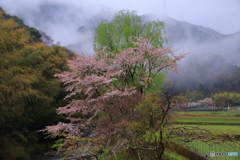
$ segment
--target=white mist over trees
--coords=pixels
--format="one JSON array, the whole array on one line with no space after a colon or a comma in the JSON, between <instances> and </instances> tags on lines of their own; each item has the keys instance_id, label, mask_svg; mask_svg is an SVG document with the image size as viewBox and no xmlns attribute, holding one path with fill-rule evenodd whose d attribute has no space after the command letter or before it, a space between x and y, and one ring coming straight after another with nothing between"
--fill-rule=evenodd
<instances>
[{"instance_id":1,"label":"white mist over trees","mask_svg":"<svg viewBox=\"0 0 240 160\"><path fill-rule=\"evenodd\" d=\"M67 62L71 71L54 75L64 83L66 91L70 93L64 98L70 98L77 95L82 95L81 98L71 100L69 104L63 107L57 108L57 113L67 115L68 123L59 122L56 126L48 126L41 131L48 131L53 137L60 136L67 137L60 144L57 150L67 158L87 158L85 157L100 159L106 156L109 157L113 156L117 159L117 155L121 154L127 158L136 158L141 159L147 156L151 159L162 159L165 148L165 142L168 136L167 126L168 126L169 109L182 102L168 95L161 97L160 88L155 88L155 92L149 89L154 85L154 79L160 74L162 70L170 70L177 72L177 63L187 55L183 54L175 56L172 49L162 47L162 37L157 37L158 42L149 40L140 36L153 34L155 30L148 30L148 32L133 32L149 29L149 25L142 25L140 17L133 11L122 10L118 12L113 19L113 22L100 24L96 30L96 37L95 41L97 53L91 56L79 55L74 59ZM106 33L106 25L114 26L115 32ZM160 24L161 29L165 24L158 22L151 22L147 24ZM147 119L143 121L139 121L139 117ZM75 144L69 146L70 141ZM148 127L136 127L140 125ZM149 97L144 95L148 93ZM105 37L108 41L104 41Z\"/></svg>"},{"instance_id":2,"label":"white mist over trees","mask_svg":"<svg viewBox=\"0 0 240 160\"><path fill-rule=\"evenodd\" d=\"M164 9L166 10L169 16L176 17L176 13L178 13L183 9L178 7L168 0L164 8L164 3L159 1L153 7L153 1L147 3L143 2L140 2L135 5L133 5L139 13L145 23L150 20L159 19L167 24L165 28L168 41L164 46L175 46L173 47L179 51L175 52L178 54L186 52L190 53L188 57L181 62L179 70L183 74L171 76L171 78L174 83L175 89L178 85L182 85L182 82L175 80L180 79L185 82L184 86L191 84L191 89L195 89L201 84L206 84L213 83L218 79L215 77L224 72L232 71L233 65L240 65L238 60L239 58L240 47L239 43L240 39L240 33L234 33L230 35L226 35L209 28L204 27L204 25L200 26L181 21L178 21L172 18L164 18ZM93 3L82 1L70 1L68 2L60 0L58 1L54 0L32 1L33 2L25 1L2 0L0 5L11 14L17 15L25 22L31 26L41 30L51 37L55 42L60 42L61 45L66 46L77 53L93 54L94 29L104 20L110 21L115 9L122 7L119 3L114 4L114 2L102 3ZM238 13L235 9L239 4L238 2L232 0L225 5L215 1L210 3L216 4L211 13L217 12L221 11L222 18L232 13L235 13L229 18L232 22ZM193 12L193 9L185 9L186 13L192 13L194 14L184 15L189 19L195 15L197 17L192 21L204 20L198 17L207 14L212 6L208 5L206 9L206 13L200 13L200 9L195 6L198 12ZM222 22L227 30L239 23L230 23L228 24L226 20ZM197 2L184 1L183 4L188 4L193 6L196 2L199 6L205 1ZM205 21L211 22L220 22L219 17L210 21L209 19L212 15L207 16ZM137 1L132 1L128 4L133 4ZM151 10L144 10L144 8L152 8ZM230 9L228 8L232 5L235 5ZM204 72L200 71L202 67ZM131 8L131 5L126 6ZM179 14L178 18L181 19Z\"/></svg>"}]
</instances>

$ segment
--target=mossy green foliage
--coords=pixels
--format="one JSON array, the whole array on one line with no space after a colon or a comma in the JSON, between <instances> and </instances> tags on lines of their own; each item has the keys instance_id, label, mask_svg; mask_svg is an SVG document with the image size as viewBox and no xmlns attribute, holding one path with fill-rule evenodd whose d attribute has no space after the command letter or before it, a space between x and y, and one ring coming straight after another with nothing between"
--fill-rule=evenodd
<instances>
[{"instance_id":1,"label":"mossy green foliage","mask_svg":"<svg viewBox=\"0 0 240 160\"><path fill-rule=\"evenodd\" d=\"M139 133L143 133L139 135L140 140L142 140L148 143L151 143L155 141L155 140L159 141L159 131L161 114L162 110L157 102L159 101L159 97L151 93L152 94L148 93L150 94L145 95L143 101L138 104L136 108L136 110L139 114L139 118L140 117L142 118L137 120L139 121L135 121L131 123L131 129Z\"/></svg>"},{"instance_id":2,"label":"mossy green foliage","mask_svg":"<svg viewBox=\"0 0 240 160\"><path fill-rule=\"evenodd\" d=\"M147 92L151 93L149 92L155 92L160 91L160 90L162 87L164 83L165 77L163 74L160 73L158 74L154 77L152 85L147 89Z\"/></svg>"},{"instance_id":3,"label":"mossy green foliage","mask_svg":"<svg viewBox=\"0 0 240 160\"><path fill-rule=\"evenodd\" d=\"M171 160L189 160L189 159L185 157L180 155L173 151L168 149L166 149L166 150L163 157L168 160L168 159Z\"/></svg>"},{"instance_id":4,"label":"mossy green foliage","mask_svg":"<svg viewBox=\"0 0 240 160\"><path fill-rule=\"evenodd\" d=\"M163 47L163 44L166 40L163 36L165 32L164 29L164 23L159 21L153 21L145 23L143 23L143 21L140 16L138 16L136 11L135 11L122 10L118 12L113 16L113 20L110 22L105 20L98 26L95 32L94 41L94 49L97 51L105 49L108 52L118 53L120 49L121 50L126 49L134 46L133 42L137 40L135 39L141 37L149 39L151 44L155 46L160 48Z\"/></svg>"},{"instance_id":5,"label":"mossy green foliage","mask_svg":"<svg viewBox=\"0 0 240 160\"><path fill-rule=\"evenodd\" d=\"M231 92L220 92L222 93L217 93L212 96L212 97L216 104L219 108L222 108L230 106L230 107L233 106L240 106L240 95L239 93Z\"/></svg>"},{"instance_id":6,"label":"mossy green foliage","mask_svg":"<svg viewBox=\"0 0 240 160\"><path fill-rule=\"evenodd\" d=\"M37 144L41 137L36 131L45 127L44 126L53 124L60 120L60 117L56 115L55 108L66 103L60 99L64 98L65 92L61 86L61 83L58 79L54 77L54 74L62 72L68 69L66 62L67 58L75 55L62 47L56 45L51 47L41 42L41 40L36 29L27 27L18 19L5 14L3 10L0 9L0 79L0 159L9 159L26 158L37 149Z\"/></svg>"}]
</instances>

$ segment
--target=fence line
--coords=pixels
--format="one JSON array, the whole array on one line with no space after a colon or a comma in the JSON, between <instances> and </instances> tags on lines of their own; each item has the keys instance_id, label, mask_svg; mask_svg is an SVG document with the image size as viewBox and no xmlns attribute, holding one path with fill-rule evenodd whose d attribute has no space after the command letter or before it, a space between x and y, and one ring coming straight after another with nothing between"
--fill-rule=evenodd
<instances>
[{"instance_id":1,"label":"fence line","mask_svg":"<svg viewBox=\"0 0 240 160\"><path fill-rule=\"evenodd\" d=\"M224 144L210 144L210 145L204 142L195 140L197 141L195 141L186 143L178 142L179 143L174 142L171 142L172 146L172 149L176 150L178 154L182 155L190 159L191 160L200 160L200 159L202 160L205 158L205 160L211 160L209 159L216 160L238 160L240 159L240 155L238 156L216 156L212 157L210 156L210 152L214 151L215 152L238 152L239 155L240 153L240 146L236 144L232 143L232 145L228 144L230 143ZM196 155L196 154L199 156L192 157L192 155L193 153ZM193 152L192 154L188 152ZM200 158L199 159L195 159L198 158Z\"/></svg>"},{"instance_id":2,"label":"fence line","mask_svg":"<svg viewBox=\"0 0 240 160\"><path fill-rule=\"evenodd\" d=\"M182 144L171 141L167 143L166 144L166 148L170 149L170 150L174 151L178 154L188 158L191 160L209 160L211 159L194 151L190 149L185 146L182 145Z\"/></svg>"}]
</instances>

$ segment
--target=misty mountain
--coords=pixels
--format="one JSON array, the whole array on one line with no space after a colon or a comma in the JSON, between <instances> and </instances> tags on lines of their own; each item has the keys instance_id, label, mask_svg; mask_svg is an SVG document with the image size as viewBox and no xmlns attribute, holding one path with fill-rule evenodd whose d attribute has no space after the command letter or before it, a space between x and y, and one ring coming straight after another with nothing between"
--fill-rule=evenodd
<instances>
[{"instance_id":1,"label":"misty mountain","mask_svg":"<svg viewBox=\"0 0 240 160\"><path fill-rule=\"evenodd\" d=\"M187 23L188 22L177 21L173 19L169 18L166 18L165 20L166 26L167 38L168 38L170 43L180 43L178 42L185 43L189 43L189 40L191 40L191 43L196 43L200 44L218 41L219 40L225 37L225 35L223 35L217 32L212 29Z\"/></svg>"},{"instance_id":2,"label":"misty mountain","mask_svg":"<svg viewBox=\"0 0 240 160\"><path fill-rule=\"evenodd\" d=\"M202 54L204 53L222 55L226 60L226 61L235 65L240 65L240 64L237 60L239 56L240 50L239 39L240 41L240 32L234 34L228 35L224 35L209 28L204 27L195 25L180 21L175 20L171 18L163 18L162 21L164 21L166 25L165 29L166 31L166 36L168 40L167 46L171 46L178 50L178 52L189 52L192 54ZM96 24L89 22L87 25L79 26L77 30L79 36L88 34L90 36L82 42L74 44L68 45L69 48L78 53L81 49L81 43L85 43L85 46L93 40L94 31L97 26ZM147 18L152 19L149 15L147 16L142 16L143 20L147 22ZM96 20L93 20L96 22L99 17L96 17ZM92 47L90 43L89 47Z\"/></svg>"},{"instance_id":3,"label":"misty mountain","mask_svg":"<svg viewBox=\"0 0 240 160\"><path fill-rule=\"evenodd\" d=\"M178 68L180 74L171 73L171 72L167 74L166 84L170 87L174 87L176 91L183 91L197 89L201 85L205 86L210 88L217 81L217 77L221 74L224 74L230 72L234 69L234 65L240 65L239 58L240 60L240 33L237 33L229 35L224 35L212 29L201 26L190 24L186 22L178 21L171 18L162 18L166 25L165 29L168 42L165 46L169 46L174 48L178 50L175 54L183 53L188 52L189 54L185 59L181 61ZM84 35L88 31L88 35L92 35L85 41L70 45L67 46L76 52L80 50L89 48L91 43L93 40L94 31L97 26L96 26L89 22L88 26L82 26L78 28L78 35ZM144 22L152 19L151 15L143 15L142 18Z\"/></svg>"},{"instance_id":4,"label":"misty mountain","mask_svg":"<svg viewBox=\"0 0 240 160\"><path fill-rule=\"evenodd\" d=\"M178 66L179 74L176 74L171 72L167 73L166 84L166 85L169 89L174 88L175 91L180 91L195 90L201 85L207 88L213 87L218 80L218 76L223 75L227 75L227 73L231 73L234 70L235 66L230 63L227 62L225 58L224 59L222 55L204 53L202 54L191 54L182 62L181 62L179 68ZM229 79L226 76L225 79Z\"/></svg>"},{"instance_id":5,"label":"misty mountain","mask_svg":"<svg viewBox=\"0 0 240 160\"><path fill-rule=\"evenodd\" d=\"M101 7L95 8L86 4L63 3L62 1L35 1L25 5L24 8L18 7L11 11L28 25L44 32L51 37L56 42L60 42L62 45L67 47L77 53L85 52L87 54L94 54L92 44L95 28L104 20L111 20L113 13L110 12L108 8ZM240 32L229 35L224 35L217 32L212 29L180 21L178 21L168 17L161 17L157 15L141 15L144 22L158 19L166 23L166 36L168 40L168 44L165 46L171 46L178 50L179 53L184 52L189 52L192 54L200 54L204 53L221 55L225 58L227 62L237 65L239 65L238 58L238 54L240 50L239 39L240 41Z\"/></svg>"},{"instance_id":6,"label":"misty mountain","mask_svg":"<svg viewBox=\"0 0 240 160\"><path fill-rule=\"evenodd\" d=\"M178 86L188 86L195 89L198 84L207 84L212 83L216 80L215 77L223 72L231 71L234 65L240 66L239 58L240 60L240 32L229 35L224 35L213 30L213 29L200 26L177 20L167 17L161 17L154 15L141 15L144 22L158 19L165 22L166 37L169 42L164 46L169 46L177 50L174 54L184 53L188 52L189 54L186 58L181 61L179 67L179 75L168 73L168 79ZM19 8L14 11L17 16L30 26L41 30L51 37L56 42L60 42L60 44L67 47L76 53L80 53L83 52L87 54L92 54L94 53L92 44L95 30L99 24L104 20L111 20L113 14L107 8L98 8L96 9L91 6L74 5L57 1L41 1L32 3L38 3L27 7L25 9Z\"/></svg>"},{"instance_id":7,"label":"misty mountain","mask_svg":"<svg viewBox=\"0 0 240 160\"><path fill-rule=\"evenodd\" d=\"M240 65L240 63L236 60L240 57L239 52L240 54L240 47L239 43L240 38L240 34L239 32L234 34L228 35L224 35L213 30L214 29L207 28L200 26L195 25L180 21L172 20L174 19L167 18L167 20L165 20L166 26L166 37L167 37L169 41L168 46L172 46L182 51L189 52L192 54L204 54L204 53L221 55L222 56L226 59L226 61L235 65Z\"/></svg>"},{"instance_id":8,"label":"misty mountain","mask_svg":"<svg viewBox=\"0 0 240 160\"><path fill-rule=\"evenodd\" d=\"M179 21L169 18L165 19L166 27L166 35L169 40L167 46L172 46L177 49L178 49L177 53L188 52L189 54L185 59L180 62L178 69L180 74L168 73L166 82L167 86L172 87L177 91L195 90L201 85L207 88L213 87L218 80L218 76L222 74L230 73L234 69L234 65L240 66L239 60L240 56L240 32L234 34L228 35L224 35L215 31L212 29L204 27L191 24L185 22Z\"/></svg>"}]
</instances>

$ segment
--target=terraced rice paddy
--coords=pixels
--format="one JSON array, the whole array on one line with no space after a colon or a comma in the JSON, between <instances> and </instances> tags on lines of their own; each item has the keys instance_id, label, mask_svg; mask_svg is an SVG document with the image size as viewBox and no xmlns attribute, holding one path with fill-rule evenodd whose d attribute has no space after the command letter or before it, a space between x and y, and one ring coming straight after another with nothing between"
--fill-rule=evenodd
<instances>
[{"instance_id":1,"label":"terraced rice paddy","mask_svg":"<svg viewBox=\"0 0 240 160\"><path fill-rule=\"evenodd\" d=\"M174 121L173 119L174 126L192 126L201 128L220 134L231 134L235 136L240 138L240 111L238 110L230 110L226 111L184 111L174 112ZM212 157L211 159L215 160L220 160L224 159L231 160L237 159L236 160L240 159L240 146L238 143L237 145L229 143L218 145L217 144L213 145L209 145L203 142L197 141L196 141L183 145L187 146L201 154L209 157L210 151L221 152L238 152L239 156L237 157L234 156L230 157L223 156L221 157Z\"/></svg>"}]
</instances>

